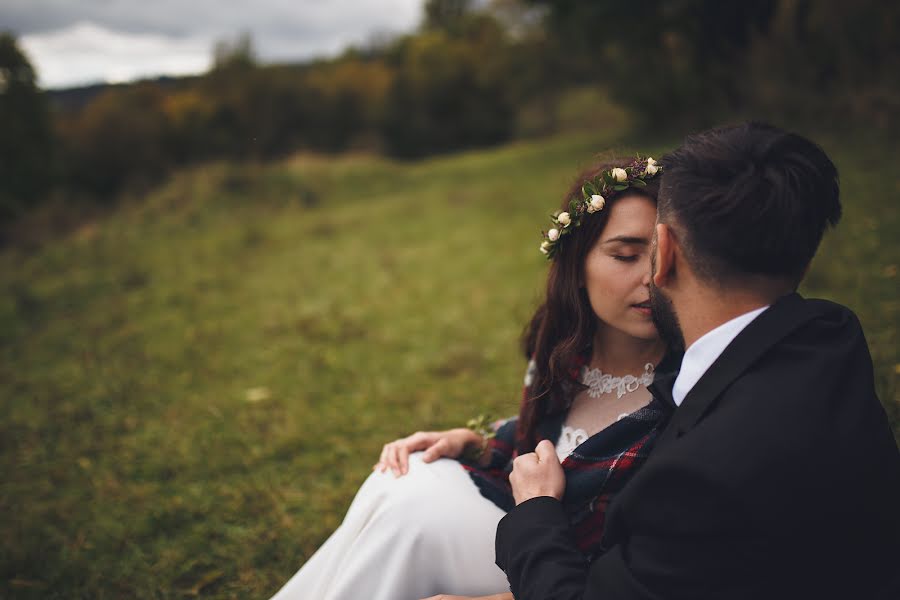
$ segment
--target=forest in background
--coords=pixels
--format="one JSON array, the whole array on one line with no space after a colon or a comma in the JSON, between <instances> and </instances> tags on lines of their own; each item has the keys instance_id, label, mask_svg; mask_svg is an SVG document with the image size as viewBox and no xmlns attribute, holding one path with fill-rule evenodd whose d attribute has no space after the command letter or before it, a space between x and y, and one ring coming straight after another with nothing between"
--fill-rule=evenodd
<instances>
[{"instance_id":1,"label":"forest in background","mask_svg":"<svg viewBox=\"0 0 900 600\"><path fill-rule=\"evenodd\" d=\"M42 92L36 85L36 73L11 32L0 37L0 242L16 243L18 222L36 208L52 206L57 219L114 204L122 193L146 193L180 167L222 160L264 162L304 151L332 154L358 150L409 160L551 134L563 128L559 107L573 89L597 88L620 106L633 128L657 134L694 129L749 116L797 126L827 123L831 132L870 130L873 135L900 131L900 4L866 0L763 0L751 3L732 0L647 0L638 5L614 1L538 0L427 0L420 29L401 37L377 39L330 59L297 64L259 64L249 34L219 42L214 49L214 67L202 76L105 86L63 94Z\"/></svg>"}]
</instances>

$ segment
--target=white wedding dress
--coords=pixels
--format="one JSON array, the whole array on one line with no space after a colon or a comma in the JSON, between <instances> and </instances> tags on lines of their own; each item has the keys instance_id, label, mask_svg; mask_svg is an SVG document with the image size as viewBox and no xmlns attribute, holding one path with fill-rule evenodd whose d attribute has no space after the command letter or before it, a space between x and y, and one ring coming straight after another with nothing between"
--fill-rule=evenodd
<instances>
[{"instance_id":1,"label":"white wedding dress","mask_svg":"<svg viewBox=\"0 0 900 600\"><path fill-rule=\"evenodd\" d=\"M488 595L508 591L509 587L504 573L495 564L494 542L497 524L506 513L481 494L469 475L456 460L445 459L423 464L420 452L409 456L409 473L396 479L390 472L373 472L359 489L341 525L271 600L417 600L442 593L469 596ZM561 461L589 436L584 430L565 425L555 447Z\"/></svg>"},{"instance_id":2,"label":"white wedding dress","mask_svg":"<svg viewBox=\"0 0 900 600\"><path fill-rule=\"evenodd\" d=\"M482 495L469 475L457 461L444 458L431 463L422 463L420 452L410 455L408 475L397 478L390 472L373 472L358 491L341 525L271 600L417 600L441 593L471 596L487 595L508 591L509 587L504 573L495 564L494 540L497 524L506 513Z\"/></svg>"}]
</instances>

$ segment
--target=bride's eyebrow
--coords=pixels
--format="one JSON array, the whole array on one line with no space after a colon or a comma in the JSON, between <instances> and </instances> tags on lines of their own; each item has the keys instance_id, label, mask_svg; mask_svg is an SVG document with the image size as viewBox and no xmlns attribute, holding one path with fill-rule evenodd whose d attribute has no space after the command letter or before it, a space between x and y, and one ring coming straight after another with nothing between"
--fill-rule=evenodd
<instances>
[{"instance_id":1,"label":"bride's eyebrow","mask_svg":"<svg viewBox=\"0 0 900 600\"><path fill-rule=\"evenodd\" d=\"M616 236L602 242L604 244L614 243L618 243L640 245L648 245L650 241L646 238L633 236L621 235L620 236Z\"/></svg>"}]
</instances>

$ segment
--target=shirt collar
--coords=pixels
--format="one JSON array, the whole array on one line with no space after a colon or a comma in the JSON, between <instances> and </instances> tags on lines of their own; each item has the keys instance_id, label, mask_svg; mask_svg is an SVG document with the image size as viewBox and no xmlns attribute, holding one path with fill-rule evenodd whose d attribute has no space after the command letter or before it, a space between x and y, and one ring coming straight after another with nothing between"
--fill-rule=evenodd
<instances>
[{"instance_id":1,"label":"shirt collar","mask_svg":"<svg viewBox=\"0 0 900 600\"><path fill-rule=\"evenodd\" d=\"M750 311L728 321L708 332L695 341L685 352L680 371L675 381L672 393L675 404L679 407L690 391L724 350L745 327L769 307L768 305Z\"/></svg>"}]
</instances>

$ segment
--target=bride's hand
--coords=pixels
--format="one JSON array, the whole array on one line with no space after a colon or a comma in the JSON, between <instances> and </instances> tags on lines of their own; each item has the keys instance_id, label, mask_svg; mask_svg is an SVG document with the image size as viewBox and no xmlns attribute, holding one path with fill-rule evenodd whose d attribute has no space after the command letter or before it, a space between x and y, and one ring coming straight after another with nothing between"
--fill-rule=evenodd
<instances>
[{"instance_id":1,"label":"bride's hand","mask_svg":"<svg viewBox=\"0 0 900 600\"><path fill-rule=\"evenodd\" d=\"M428 463L442 457L457 458L461 455L467 445L479 445L483 442L481 436L474 431L464 428L458 428L445 431L431 432L417 432L409 436L384 445L378 462L373 466L373 470L384 472L389 468L398 477L408 473L408 458L410 453L424 450L422 461Z\"/></svg>"}]
</instances>

